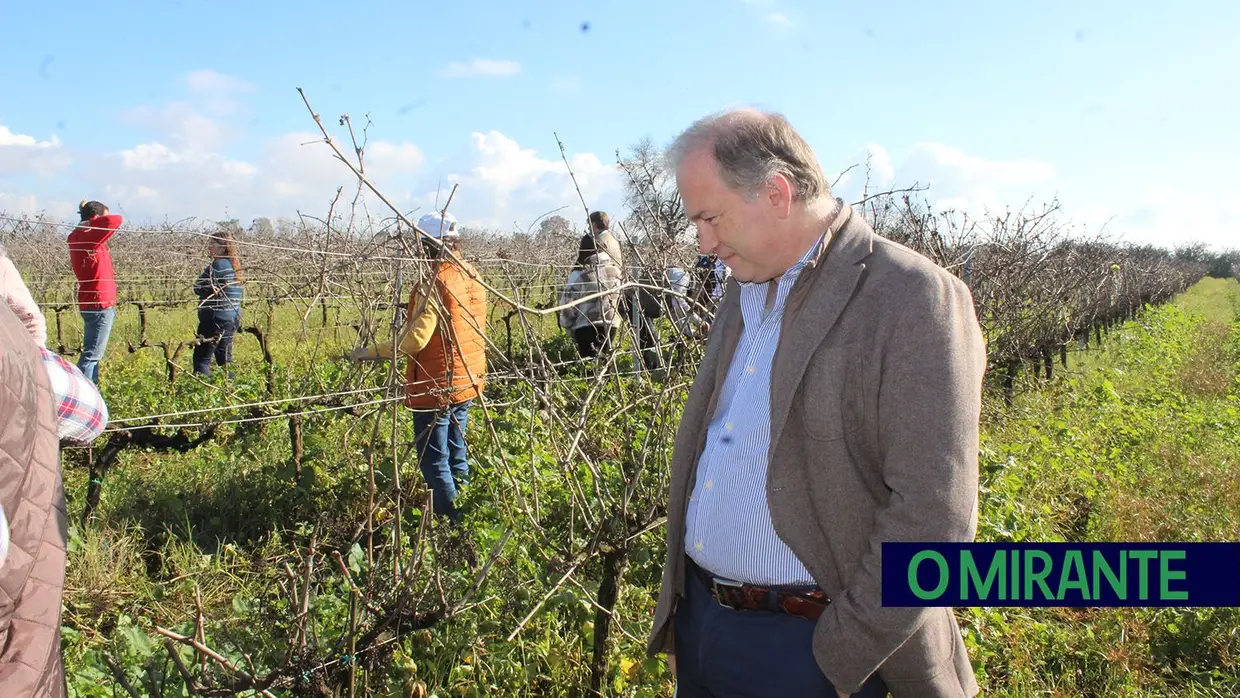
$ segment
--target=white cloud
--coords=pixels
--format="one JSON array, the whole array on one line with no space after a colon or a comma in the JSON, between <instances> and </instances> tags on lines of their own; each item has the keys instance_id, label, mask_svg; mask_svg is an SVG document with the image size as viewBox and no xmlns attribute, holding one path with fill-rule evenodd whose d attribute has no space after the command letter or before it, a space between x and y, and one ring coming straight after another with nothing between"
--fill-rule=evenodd
<instances>
[{"instance_id":1,"label":"white cloud","mask_svg":"<svg viewBox=\"0 0 1240 698\"><path fill-rule=\"evenodd\" d=\"M175 100L158 107L143 105L122 112L120 118L125 124L146 130L162 142L166 142L178 151L209 152L218 151L240 134L230 125L237 123L241 114L245 112L245 105L239 98L241 94L252 92L256 89L253 85L237 77L210 70L196 70L183 77L187 99Z\"/></svg>"},{"instance_id":2,"label":"white cloud","mask_svg":"<svg viewBox=\"0 0 1240 698\"><path fill-rule=\"evenodd\" d=\"M1159 185L1137 192L1131 201L1115 208L1096 204L1069 209L1094 231L1105 225L1107 232L1124 240L1139 244L1149 243L1170 247L1196 242L1203 242L1217 249L1240 248L1240 204L1224 192L1205 192L1172 186Z\"/></svg>"},{"instance_id":3,"label":"white cloud","mask_svg":"<svg viewBox=\"0 0 1240 698\"><path fill-rule=\"evenodd\" d=\"M246 221L257 216L325 215L338 187L344 187L347 202L358 184L349 169L335 158L319 132L293 131L270 139L242 157L232 154L234 117L213 118L191 103L179 101L164 105L139 107L124 113L123 120L150 132L143 142L108 153L87 154L63 185L66 198L80 199L84 191L135 221L236 217ZM454 182L460 187L451 209L465 225L484 228L526 227L547 210L563 209L576 215L580 200L564 163L552 148L545 157L497 131L469 134L456 153L429 166L421 147L409 141L370 140L365 149L365 170L369 179L402 211L433 207L439 185L441 203ZM573 155L569 161L590 206L619 212L623 198L619 169L591 153ZM26 191L5 189L0 208L29 214L45 204ZM0 142L25 150L55 150L61 146L57 140L43 142L3 130ZM389 214L376 197L364 197L369 212L380 218ZM200 87L230 86L215 75L193 78ZM30 173L34 165L23 161L17 171ZM352 152L343 135L337 144L347 153ZM72 207L59 207L55 211L71 215Z\"/></svg>"},{"instance_id":4,"label":"white cloud","mask_svg":"<svg viewBox=\"0 0 1240 698\"><path fill-rule=\"evenodd\" d=\"M156 108L144 107L126 113L126 121L149 129L154 137L133 146L88 159L73 189L91 192L131 218L141 220L272 216L294 215L297 211L324 216L337 188L343 186L348 197L357 185L350 170L336 159L319 134L302 130L271 138L245 158L228 154L230 120L207 118L182 101ZM509 229L527 226L545 212L559 208L575 216L581 204L567 168L553 148L544 156L497 131L470 134L454 155L429 165L419 145L406 141L372 140L365 148L365 174L403 211L434 206L438 186L441 204L453 183L461 186L451 208L464 224L475 227ZM617 168L592 153L571 155L570 162L584 196L592 207L620 211L622 201L622 179ZM370 211L378 217L388 213L374 197L365 198ZM31 211L36 203L13 199L8 207ZM351 150L344 141L337 141L347 154Z\"/></svg>"},{"instance_id":5,"label":"white cloud","mask_svg":"<svg viewBox=\"0 0 1240 698\"><path fill-rule=\"evenodd\" d=\"M496 60L484 58L475 58L469 61L452 61L438 72L444 77L457 78L484 76L498 77L515 75L521 72L521 65L515 61L507 60Z\"/></svg>"},{"instance_id":6,"label":"white cloud","mask_svg":"<svg viewBox=\"0 0 1240 698\"><path fill-rule=\"evenodd\" d=\"M921 142L894 160L885 147L872 143L846 161L855 168L828 177L835 182L834 193L847 201L856 201L868 194L920 185L930 187L919 195L938 211L958 211L976 217L986 213L995 214L1028 206L1036 210L1058 198L1064 223L1079 231L1106 232L1108 236L1135 243L1148 243L1169 247L1199 240L1217 248L1238 246L1236 230L1240 230L1240 206L1224 192L1196 192L1167 187L1132 192L1121 200L1099 201L1094 191L1071 186L1049 162L1024 159L990 159L937 142Z\"/></svg>"},{"instance_id":7,"label":"white cloud","mask_svg":"<svg viewBox=\"0 0 1240 698\"><path fill-rule=\"evenodd\" d=\"M750 7L757 17L762 21L773 26L783 28L791 28L795 25L786 13L779 11L781 3L777 3L776 0L741 0L742 3Z\"/></svg>"},{"instance_id":8,"label":"white cloud","mask_svg":"<svg viewBox=\"0 0 1240 698\"><path fill-rule=\"evenodd\" d=\"M123 168L130 170L138 170L153 171L182 161L183 157L166 146L160 143L149 143L138 145L131 149L124 150L119 153Z\"/></svg>"},{"instance_id":9,"label":"white cloud","mask_svg":"<svg viewBox=\"0 0 1240 698\"><path fill-rule=\"evenodd\" d=\"M452 209L464 224L483 228L510 230L516 227L523 229L544 213L562 207L567 216L583 215L580 200L566 166L559 157L542 158L535 149L525 148L498 131L472 133L469 144L452 157L431 169L422 179L421 187L410 203L427 208L435 206L437 183L447 182L439 196L440 204L453 182L460 184ZM620 212L622 200L621 173L614 164L605 163L594 153L570 155L569 161L586 202L592 207Z\"/></svg>"},{"instance_id":10,"label":"white cloud","mask_svg":"<svg viewBox=\"0 0 1240 698\"><path fill-rule=\"evenodd\" d=\"M1054 182L1058 173L1050 163L1032 160L992 160L969 154L941 143L929 142L916 144L898 171L908 183L916 182L929 185L928 200L940 211L953 210L979 215L989 210L997 212L1009 206L1020 208L1032 196L1048 200L1055 195Z\"/></svg>"},{"instance_id":11,"label":"white cloud","mask_svg":"<svg viewBox=\"0 0 1240 698\"><path fill-rule=\"evenodd\" d=\"M206 69L189 72L185 78L185 83L191 92L212 94L242 92L251 92L256 89L253 85L237 77L217 72L213 70Z\"/></svg>"},{"instance_id":12,"label":"white cloud","mask_svg":"<svg viewBox=\"0 0 1240 698\"><path fill-rule=\"evenodd\" d=\"M142 106L122 112L121 118L123 122L154 134L174 145L177 149L199 152L209 152L220 149L236 136L235 131L217 120L207 117L185 102L173 102L158 108Z\"/></svg>"},{"instance_id":13,"label":"white cloud","mask_svg":"<svg viewBox=\"0 0 1240 698\"><path fill-rule=\"evenodd\" d=\"M65 151L58 137L54 135L49 140L40 140L33 136L16 133L0 124L0 174L5 174L29 172L45 176L68 167L72 160Z\"/></svg>"},{"instance_id":14,"label":"white cloud","mask_svg":"<svg viewBox=\"0 0 1240 698\"><path fill-rule=\"evenodd\" d=\"M828 181L832 183L834 191L839 195L848 194L845 198L850 201L859 199L867 192L873 192L876 188L880 191L892 183L895 177L895 172L889 152L882 145L870 144L848 160L848 166L843 170L834 174L828 173Z\"/></svg>"},{"instance_id":15,"label":"white cloud","mask_svg":"<svg viewBox=\"0 0 1240 698\"><path fill-rule=\"evenodd\" d=\"M954 173L962 180L971 183L988 183L1001 186L1022 185L1049 181L1056 176L1055 168L1048 163L1035 160L990 160L979 156L971 155L942 143L934 142L923 142L915 145L906 165L932 174L944 171Z\"/></svg>"},{"instance_id":16,"label":"white cloud","mask_svg":"<svg viewBox=\"0 0 1240 698\"><path fill-rule=\"evenodd\" d=\"M264 147L259 167L271 201L266 215L280 215L290 213L289 204L318 213L326 213L327 206L337 187L344 186L348 192L356 188L356 180L346 165L335 159L328 145L322 142L322 135L296 131L269 141ZM382 190L404 182L422 169L425 157L414 143L373 140L364 149L364 164L367 177ZM350 149L337 140L337 145L348 154Z\"/></svg>"},{"instance_id":17,"label":"white cloud","mask_svg":"<svg viewBox=\"0 0 1240 698\"><path fill-rule=\"evenodd\" d=\"M77 204L65 201L43 200L32 194L12 194L0 192L0 211L8 215L37 217L43 215L56 219L76 217Z\"/></svg>"},{"instance_id":18,"label":"white cloud","mask_svg":"<svg viewBox=\"0 0 1240 698\"><path fill-rule=\"evenodd\" d=\"M257 91L255 86L237 77L210 70L197 70L188 74L185 79L186 88L196 103L201 104L206 112L214 116L228 116L244 111L244 105L240 98L243 94Z\"/></svg>"},{"instance_id":19,"label":"white cloud","mask_svg":"<svg viewBox=\"0 0 1240 698\"><path fill-rule=\"evenodd\" d=\"M395 143L390 141L379 140L369 143L365 150L365 164L369 172L380 177L416 172L421 168L425 160L423 153L416 145L410 142Z\"/></svg>"},{"instance_id":20,"label":"white cloud","mask_svg":"<svg viewBox=\"0 0 1240 698\"><path fill-rule=\"evenodd\" d=\"M7 127L0 125L0 147L7 146L29 147L36 148L49 148L58 147L60 143L58 138L54 134L51 139L46 141L39 141L35 137L21 134L14 133Z\"/></svg>"},{"instance_id":21,"label":"white cloud","mask_svg":"<svg viewBox=\"0 0 1240 698\"><path fill-rule=\"evenodd\" d=\"M347 202L358 184L349 169L335 158L318 132L298 131L271 138L243 155L233 154L237 134L233 127L243 121L234 113L221 113L211 99L248 89L243 81L211 71L198 71L184 78L191 96L168 104L141 106L123 113L122 120L149 133L141 142L107 153L85 153L68 176L58 179L60 198L76 201L87 193L136 221L237 217L244 221L260 216L325 215L338 187L344 187ZM552 146L545 156L497 131L470 133L453 155L429 165L420 146L409 141L370 140L365 149L366 176L402 211L434 206L438 186L441 204L454 182L460 186L451 209L466 226L496 229L524 228L549 210L560 209L569 216L580 216L580 200L566 166ZM583 194L591 207L621 212L623 180L617 168L591 153L579 153L569 159ZM8 151L59 152L63 147L57 139L42 140L1 129L0 154L19 175L38 171L32 160L13 161ZM25 184L0 190L0 210L72 215L73 205L50 204ZM373 196L364 198L371 214L382 218L389 213ZM345 135L341 136L340 148L351 154ZM482 70L496 72L495 65L483 64Z\"/></svg>"},{"instance_id":22,"label":"white cloud","mask_svg":"<svg viewBox=\"0 0 1240 698\"><path fill-rule=\"evenodd\" d=\"M130 217L157 219L199 216L210 218L223 217L225 209L235 197L238 203L244 203L259 192L258 168L247 162L229 158L219 153L193 149L181 150L159 142L149 142L105 156L90 175L95 187L102 191L101 200Z\"/></svg>"},{"instance_id":23,"label":"white cloud","mask_svg":"<svg viewBox=\"0 0 1240 698\"><path fill-rule=\"evenodd\" d=\"M314 215L325 215L338 186L352 193L357 182L347 167L334 158L320 135L297 131L267 141L253 159L240 159L195 147L182 148L155 140L105 156L88 176L112 207L136 219L240 217L244 221L254 217L292 215L299 211ZM422 169L424 157L420 149L412 143L377 140L366 145L365 164L367 176L381 188L406 181Z\"/></svg>"},{"instance_id":24,"label":"white cloud","mask_svg":"<svg viewBox=\"0 0 1240 698\"><path fill-rule=\"evenodd\" d=\"M180 151L158 142L142 144L109 156L112 167L101 168L97 176L108 202L115 201L128 216L144 219L196 217L209 218L293 215L298 210L313 215L324 216L338 186L349 195L357 182L315 133L297 132L271 139L253 161L232 160L218 153ZM497 131L472 134L455 155L428 167L420 147L410 142L372 141L365 150L366 174L402 212L430 209L444 200L454 183L460 185L451 209L466 226L490 229L523 229L545 212L562 207L567 215L580 217L580 200L564 162L556 155L546 158ZM583 194L592 207L620 212L622 203L621 175L616 167L589 153L572 155L568 158ZM379 218L389 214L373 196L365 198L370 211Z\"/></svg>"},{"instance_id":25,"label":"white cloud","mask_svg":"<svg viewBox=\"0 0 1240 698\"><path fill-rule=\"evenodd\" d=\"M888 189L899 189L917 185L930 187L922 195L937 211L956 210L977 216L988 210L998 211L1009 205L1017 207L1023 205L1030 195L1044 195L1047 201L1054 196L1057 173L1052 164L1034 160L993 160L970 154L939 142L922 142L913 146L896 166L888 150L879 145L869 145L848 163L858 165L843 175L835 188L839 196L851 201Z\"/></svg>"}]
</instances>

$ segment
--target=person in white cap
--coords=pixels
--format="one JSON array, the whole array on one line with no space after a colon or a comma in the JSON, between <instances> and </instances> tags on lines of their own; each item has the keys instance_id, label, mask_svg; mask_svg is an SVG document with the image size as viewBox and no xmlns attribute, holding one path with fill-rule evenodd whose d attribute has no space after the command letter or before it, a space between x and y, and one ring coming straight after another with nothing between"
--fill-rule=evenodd
<instances>
[{"instance_id":1,"label":"person in white cap","mask_svg":"<svg viewBox=\"0 0 1240 698\"><path fill-rule=\"evenodd\" d=\"M398 341L360 349L348 355L351 360L393 359L393 343L403 358L407 359L405 405L415 412L415 425L421 470L432 492L433 511L458 524L462 513L455 503L460 489L468 482L469 472L465 434L470 405L484 390L486 368L487 292L476 269L468 262L447 257L444 250L456 252L459 235L455 218L444 212L423 215L416 225L431 238L441 243L443 249L437 251L430 278L420 281L411 292L406 323Z\"/></svg>"}]
</instances>

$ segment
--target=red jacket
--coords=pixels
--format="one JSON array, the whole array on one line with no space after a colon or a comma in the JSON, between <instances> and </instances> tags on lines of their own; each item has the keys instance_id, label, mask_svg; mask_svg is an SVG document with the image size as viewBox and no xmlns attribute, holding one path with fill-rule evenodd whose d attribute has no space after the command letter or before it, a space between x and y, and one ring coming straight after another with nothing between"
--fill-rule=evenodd
<instances>
[{"instance_id":1,"label":"red jacket","mask_svg":"<svg viewBox=\"0 0 1240 698\"><path fill-rule=\"evenodd\" d=\"M79 283L78 303L81 310L101 310L117 305L117 291L112 261L109 250L106 244L122 223L122 215L110 214L93 218L78 225L67 238L72 266Z\"/></svg>"}]
</instances>

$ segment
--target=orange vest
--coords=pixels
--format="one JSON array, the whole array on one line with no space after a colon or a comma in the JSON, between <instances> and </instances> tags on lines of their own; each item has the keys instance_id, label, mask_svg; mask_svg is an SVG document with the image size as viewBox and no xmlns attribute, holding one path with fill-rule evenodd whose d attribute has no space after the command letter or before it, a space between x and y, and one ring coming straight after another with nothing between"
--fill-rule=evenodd
<instances>
[{"instance_id":1,"label":"orange vest","mask_svg":"<svg viewBox=\"0 0 1240 698\"><path fill-rule=\"evenodd\" d=\"M425 410L440 409L478 397L485 384L486 362L486 347L487 295L485 287L475 278L478 272L464 261L467 271L448 260L440 264L434 284L434 293L443 310L428 345L415 356L408 360L406 370L406 406L412 409ZM415 300L411 294L408 319L412 322Z\"/></svg>"}]
</instances>

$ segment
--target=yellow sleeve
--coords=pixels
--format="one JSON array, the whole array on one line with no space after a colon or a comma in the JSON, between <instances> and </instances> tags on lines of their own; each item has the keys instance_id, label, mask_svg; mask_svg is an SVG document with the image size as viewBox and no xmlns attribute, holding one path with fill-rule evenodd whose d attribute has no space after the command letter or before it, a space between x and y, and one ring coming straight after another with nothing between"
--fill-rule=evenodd
<instances>
[{"instance_id":1,"label":"yellow sleeve","mask_svg":"<svg viewBox=\"0 0 1240 698\"><path fill-rule=\"evenodd\" d=\"M429 343L437 327L441 306L438 298L432 295L428 302L422 303L426 296L424 291L419 293L414 307L422 307L421 311L413 321L407 323L400 344L400 351L407 356L414 356L423 350Z\"/></svg>"},{"instance_id":2,"label":"yellow sleeve","mask_svg":"<svg viewBox=\"0 0 1240 698\"><path fill-rule=\"evenodd\" d=\"M399 342L399 352L406 357L414 356L427 346L437 326L441 307L439 301L433 295L427 302L425 290L420 290L415 296L412 308L422 308L417 316L404 325ZM390 341L381 343L376 347L369 347L363 358L374 358L393 359L393 346Z\"/></svg>"}]
</instances>

